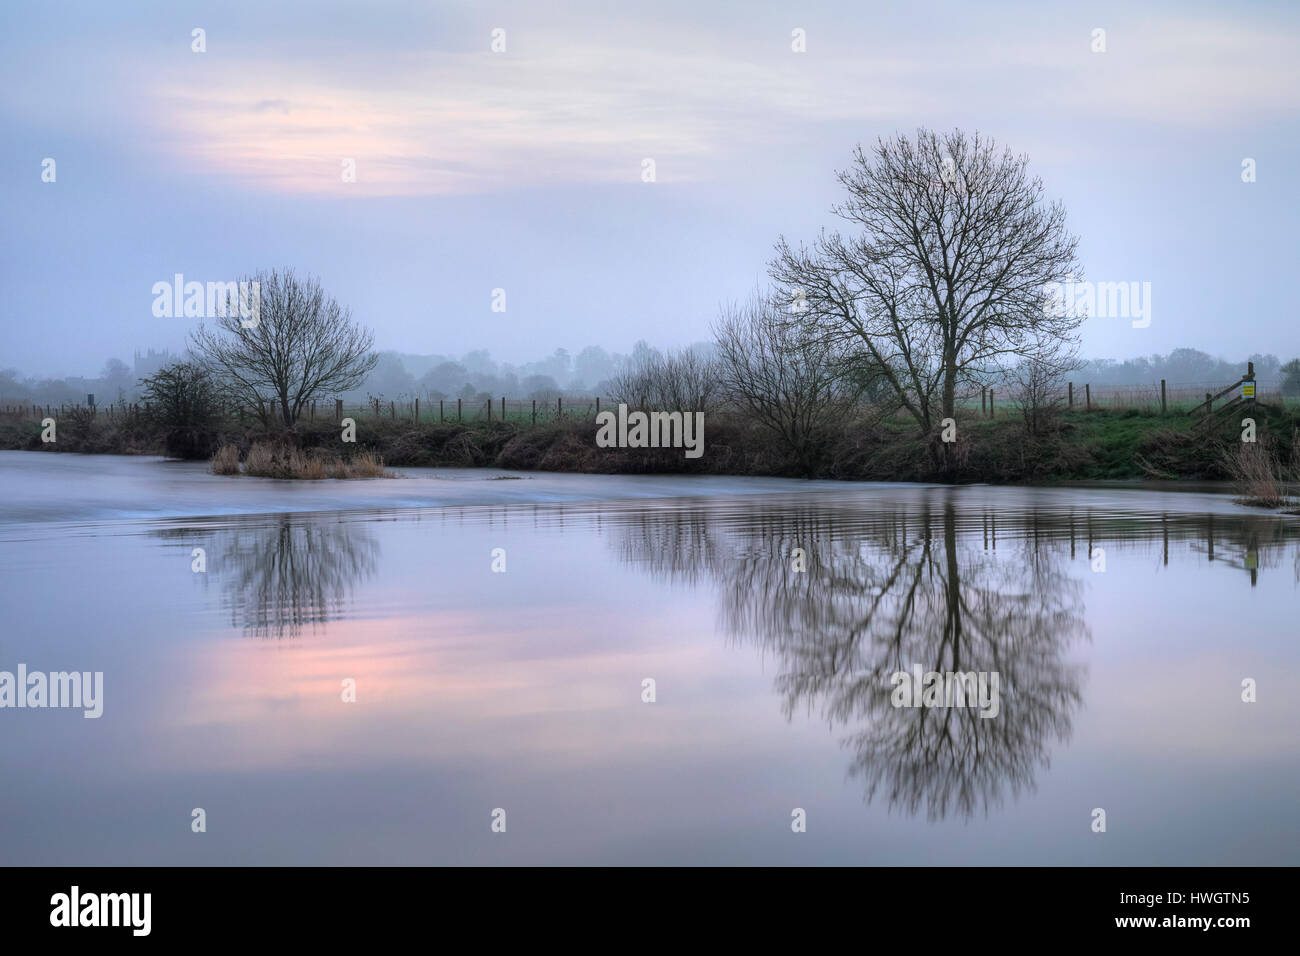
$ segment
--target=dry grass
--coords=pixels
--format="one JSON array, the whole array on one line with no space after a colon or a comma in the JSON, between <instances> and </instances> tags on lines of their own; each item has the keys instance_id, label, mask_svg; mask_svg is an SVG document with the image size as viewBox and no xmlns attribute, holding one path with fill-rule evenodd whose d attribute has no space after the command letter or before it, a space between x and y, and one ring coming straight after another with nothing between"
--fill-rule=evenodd
<instances>
[{"instance_id":1,"label":"dry grass","mask_svg":"<svg viewBox=\"0 0 1300 956\"><path fill-rule=\"evenodd\" d=\"M393 473L386 470L382 458L369 452L362 452L346 463L350 473L347 477L364 478L393 477Z\"/></svg>"},{"instance_id":2,"label":"dry grass","mask_svg":"<svg viewBox=\"0 0 1300 956\"><path fill-rule=\"evenodd\" d=\"M1254 442L1244 442L1224 454L1225 465L1239 494L1240 503L1272 508L1281 508L1293 504L1285 476L1277 457L1269 447L1262 443Z\"/></svg>"},{"instance_id":3,"label":"dry grass","mask_svg":"<svg viewBox=\"0 0 1300 956\"><path fill-rule=\"evenodd\" d=\"M231 443L220 447L211 460L210 466L213 474L222 475L240 475L239 460L239 448Z\"/></svg>"},{"instance_id":4,"label":"dry grass","mask_svg":"<svg viewBox=\"0 0 1300 956\"><path fill-rule=\"evenodd\" d=\"M237 446L229 445L223 446L212 459L211 468L215 474L241 474L260 477L303 480L379 478L394 478L396 474L385 469L382 458L369 452L361 452L350 459L305 452L294 447L278 443L261 442L251 445L240 472Z\"/></svg>"}]
</instances>

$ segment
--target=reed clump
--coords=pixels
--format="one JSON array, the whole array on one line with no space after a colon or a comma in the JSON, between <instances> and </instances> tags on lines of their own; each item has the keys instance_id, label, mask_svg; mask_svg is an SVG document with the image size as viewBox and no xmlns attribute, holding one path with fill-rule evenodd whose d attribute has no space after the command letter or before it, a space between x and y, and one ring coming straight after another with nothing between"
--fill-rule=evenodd
<instances>
[{"instance_id":1,"label":"reed clump","mask_svg":"<svg viewBox=\"0 0 1300 956\"><path fill-rule=\"evenodd\" d=\"M1271 447L1263 442L1242 442L1224 454L1224 464L1238 493L1238 503L1270 508L1282 508L1295 504L1289 488L1287 471ZM1300 442L1295 445L1300 450Z\"/></svg>"},{"instance_id":2,"label":"reed clump","mask_svg":"<svg viewBox=\"0 0 1300 956\"><path fill-rule=\"evenodd\" d=\"M218 475L236 475L240 474L239 450L237 446L232 444L227 444L220 447L211 459L211 472Z\"/></svg>"},{"instance_id":3,"label":"reed clump","mask_svg":"<svg viewBox=\"0 0 1300 956\"><path fill-rule=\"evenodd\" d=\"M291 445L275 442L258 442L251 445L240 468L238 447L230 444L222 446L210 461L213 474L236 475L299 480L386 478L396 477L394 473L386 469L382 458L369 451L361 452L350 458L328 455L316 449L306 452Z\"/></svg>"}]
</instances>

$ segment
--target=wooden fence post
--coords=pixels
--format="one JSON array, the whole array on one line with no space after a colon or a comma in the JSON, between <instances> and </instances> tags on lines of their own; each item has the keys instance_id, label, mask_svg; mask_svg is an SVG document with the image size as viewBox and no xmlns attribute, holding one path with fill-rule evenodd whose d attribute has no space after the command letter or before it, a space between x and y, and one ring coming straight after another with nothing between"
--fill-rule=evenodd
<instances>
[{"instance_id":1,"label":"wooden fence post","mask_svg":"<svg viewBox=\"0 0 1300 956\"><path fill-rule=\"evenodd\" d=\"M994 396L995 394L994 389L990 388L988 394L989 401L988 408L988 418L994 418Z\"/></svg>"},{"instance_id":2,"label":"wooden fence post","mask_svg":"<svg viewBox=\"0 0 1300 956\"><path fill-rule=\"evenodd\" d=\"M1073 383L1069 381L1068 386L1068 407L1071 408L1073 407Z\"/></svg>"},{"instance_id":3,"label":"wooden fence post","mask_svg":"<svg viewBox=\"0 0 1300 956\"><path fill-rule=\"evenodd\" d=\"M557 395L557 419L562 417L562 397Z\"/></svg>"},{"instance_id":4,"label":"wooden fence post","mask_svg":"<svg viewBox=\"0 0 1300 956\"><path fill-rule=\"evenodd\" d=\"M535 425L536 423L536 401L535 397L532 401L532 424Z\"/></svg>"},{"instance_id":5,"label":"wooden fence post","mask_svg":"<svg viewBox=\"0 0 1300 956\"><path fill-rule=\"evenodd\" d=\"M502 396L501 401L501 421L504 423L506 419L506 400L505 396Z\"/></svg>"},{"instance_id":6,"label":"wooden fence post","mask_svg":"<svg viewBox=\"0 0 1300 956\"><path fill-rule=\"evenodd\" d=\"M1090 388L1090 384L1085 383L1085 411L1091 411Z\"/></svg>"},{"instance_id":7,"label":"wooden fence post","mask_svg":"<svg viewBox=\"0 0 1300 956\"><path fill-rule=\"evenodd\" d=\"M343 399L336 399L335 402L336 422L341 422L343 415Z\"/></svg>"},{"instance_id":8,"label":"wooden fence post","mask_svg":"<svg viewBox=\"0 0 1300 956\"><path fill-rule=\"evenodd\" d=\"M1162 415L1166 414L1167 410L1166 380L1162 378L1161 381L1161 413Z\"/></svg>"},{"instance_id":9,"label":"wooden fence post","mask_svg":"<svg viewBox=\"0 0 1300 956\"><path fill-rule=\"evenodd\" d=\"M441 424L444 420L444 400L440 399L439 402L439 421Z\"/></svg>"},{"instance_id":10,"label":"wooden fence post","mask_svg":"<svg viewBox=\"0 0 1300 956\"><path fill-rule=\"evenodd\" d=\"M600 397L596 395L595 400L595 404L596 414L599 415L600 411Z\"/></svg>"},{"instance_id":11,"label":"wooden fence post","mask_svg":"<svg viewBox=\"0 0 1300 956\"><path fill-rule=\"evenodd\" d=\"M417 425L419 421L419 400L417 396L414 401L414 421Z\"/></svg>"},{"instance_id":12,"label":"wooden fence post","mask_svg":"<svg viewBox=\"0 0 1300 956\"><path fill-rule=\"evenodd\" d=\"M458 397L457 402L457 408L458 422L462 422L462 399Z\"/></svg>"}]
</instances>

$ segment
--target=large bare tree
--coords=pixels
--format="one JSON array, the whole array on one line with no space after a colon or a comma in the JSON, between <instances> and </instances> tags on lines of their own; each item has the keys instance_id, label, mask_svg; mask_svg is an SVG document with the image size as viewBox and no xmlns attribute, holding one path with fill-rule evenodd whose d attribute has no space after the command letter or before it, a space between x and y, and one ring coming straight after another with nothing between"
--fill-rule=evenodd
<instances>
[{"instance_id":1,"label":"large bare tree","mask_svg":"<svg viewBox=\"0 0 1300 956\"><path fill-rule=\"evenodd\" d=\"M952 417L960 394L1021 360L1053 348L1074 335L1083 318L1050 307L1048 288L1082 274L1075 257L1077 239L1066 231L1063 206L1045 202L1041 180L1028 176L1026 156L1015 156L979 135L956 131L941 135L922 129L913 141L903 135L879 140L870 151L857 147L852 166L837 176L849 197L832 211L859 230L854 236L823 231L811 247L793 247L782 236L770 267L772 278L789 290L794 304L789 318L830 342L854 346L881 368L898 401L928 435L939 417Z\"/></svg>"},{"instance_id":2,"label":"large bare tree","mask_svg":"<svg viewBox=\"0 0 1300 956\"><path fill-rule=\"evenodd\" d=\"M265 425L277 419L290 428L312 398L349 390L359 385L376 364L372 333L352 322L350 311L325 294L317 278L298 278L292 270L270 270L245 280L258 285L252 317L242 315L231 299L224 315L218 316L212 329L202 325L191 337L191 350L215 374L230 402L257 415Z\"/></svg>"}]
</instances>

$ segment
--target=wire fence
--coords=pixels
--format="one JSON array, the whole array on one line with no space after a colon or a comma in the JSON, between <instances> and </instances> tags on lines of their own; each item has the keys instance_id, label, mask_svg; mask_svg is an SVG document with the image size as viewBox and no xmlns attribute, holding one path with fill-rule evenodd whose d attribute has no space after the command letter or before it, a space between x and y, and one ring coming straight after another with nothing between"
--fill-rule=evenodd
<instances>
[{"instance_id":1,"label":"wire fence","mask_svg":"<svg viewBox=\"0 0 1300 956\"><path fill-rule=\"evenodd\" d=\"M505 396L488 400L443 399L375 400L363 404L346 403L339 399L311 401L300 412L299 421L324 421L337 422L343 418L372 419L376 418L419 423L462 423L503 421L519 424L539 424L570 420L591 419L610 403L596 396L560 396L544 399L510 399ZM39 420L47 417L86 416L94 419L123 420L148 410L146 404L123 402L91 405L78 403L44 404L0 399L0 415L10 420Z\"/></svg>"},{"instance_id":2,"label":"wire fence","mask_svg":"<svg viewBox=\"0 0 1300 956\"><path fill-rule=\"evenodd\" d=\"M1225 388L1225 382L1161 383L1132 385L1098 385L1069 382L1040 398L1040 404L1052 403L1074 411L1106 410L1119 411L1133 409L1151 412L1176 413L1188 412ZM983 414L991 416L1000 410L1014 411L1021 408L1022 402L1013 385L984 390L966 397L963 404L968 408L979 407ZM1257 401L1286 406L1300 404L1300 396L1284 394L1280 384L1271 386L1257 386L1255 396Z\"/></svg>"},{"instance_id":3,"label":"wire fence","mask_svg":"<svg viewBox=\"0 0 1300 956\"><path fill-rule=\"evenodd\" d=\"M373 400L367 405L350 405L336 401L306 410L303 416L310 420L324 415L335 421L343 417L365 417L424 423L506 422L518 424L539 424L570 420L591 419L603 409L608 410L611 403L597 396L559 396L543 399L513 399L504 396L487 400L441 399Z\"/></svg>"},{"instance_id":4,"label":"wire fence","mask_svg":"<svg viewBox=\"0 0 1300 956\"><path fill-rule=\"evenodd\" d=\"M545 424L568 420L590 420L602 410L614 410L617 404L608 398L574 395L540 399L512 399L505 396L489 399L373 399L367 403L346 403L338 399L313 401L303 408L299 420L336 422L347 417L372 420L376 418L424 424L506 422L523 425ZM1068 383L1054 395L1056 403L1077 411L1134 409L1170 413L1185 412L1205 401L1207 396L1225 387L1223 382L1201 382L1176 384L1106 385ZM12 422L72 415L123 421L146 410L145 404L121 401L103 405L35 403L0 398L0 416ZM1018 411L1022 404L1012 387L992 388L966 397L962 404L990 418ZM1257 388L1257 400L1291 406L1300 404L1300 396L1284 396L1279 385Z\"/></svg>"}]
</instances>

